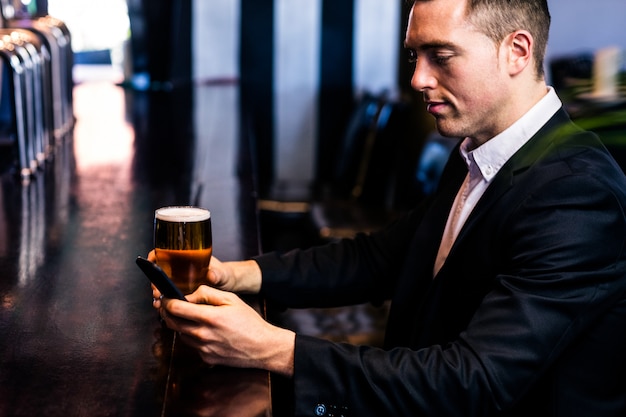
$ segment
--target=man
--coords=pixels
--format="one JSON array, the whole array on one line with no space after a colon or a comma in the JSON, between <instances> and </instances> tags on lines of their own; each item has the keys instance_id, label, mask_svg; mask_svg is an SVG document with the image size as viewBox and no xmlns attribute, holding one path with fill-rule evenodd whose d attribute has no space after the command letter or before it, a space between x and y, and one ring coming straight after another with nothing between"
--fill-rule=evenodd
<instances>
[{"instance_id":1,"label":"man","mask_svg":"<svg viewBox=\"0 0 626 417\"><path fill-rule=\"evenodd\" d=\"M595 135L573 126L554 91L545 85L543 61L550 21L546 0L416 0L412 7L405 43L416 63L411 85L422 93L442 135L465 138L448 161L435 197L384 231L327 246L284 254L267 254L250 261L221 263L214 259L208 278L215 288L204 286L188 297L192 303L164 299L155 301L168 326L175 330L211 364L263 368L293 379L296 415L323 415L333 409L355 416L571 416L597 417L626 416L626 179ZM329 306L392 299L384 349L338 344L305 336L268 324L233 293L256 293L289 307Z\"/></svg>"}]
</instances>

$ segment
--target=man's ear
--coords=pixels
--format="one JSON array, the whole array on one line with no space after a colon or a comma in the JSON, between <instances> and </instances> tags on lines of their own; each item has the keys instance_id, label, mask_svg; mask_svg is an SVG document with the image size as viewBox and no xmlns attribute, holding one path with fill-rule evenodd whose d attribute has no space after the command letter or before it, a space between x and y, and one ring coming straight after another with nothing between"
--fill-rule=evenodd
<instances>
[{"instance_id":1,"label":"man's ear","mask_svg":"<svg viewBox=\"0 0 626 417\"><path fill-rule=\"evenodd\" d=\"M522 30L518 30L508 35L503 44L507 58L508 71L511 76L514 76L522 72L533 61L533 53L534 41L532 36L528 31Z\"/></svg>"}]
</instances>

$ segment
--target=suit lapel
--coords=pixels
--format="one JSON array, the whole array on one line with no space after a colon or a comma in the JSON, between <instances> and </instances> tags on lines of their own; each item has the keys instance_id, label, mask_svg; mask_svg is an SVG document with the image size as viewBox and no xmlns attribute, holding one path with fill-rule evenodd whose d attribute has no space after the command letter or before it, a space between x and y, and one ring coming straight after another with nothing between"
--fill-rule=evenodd
<instances>
[{"instance_id":1,"label":"suit lapel","mask_svg":"<svg viewBox=\"0 0 626 417\"><path fill-rule=\"evenodd\" d=\"M480 218L498 199L514 185L516 176L526 170L548 151L555 138L571 133L577 127L573 124L564 110L560 109L538 132L505 163L480 199L461 230L450 252L450 256L455 249Z\"/></svg>"}]
</instances>

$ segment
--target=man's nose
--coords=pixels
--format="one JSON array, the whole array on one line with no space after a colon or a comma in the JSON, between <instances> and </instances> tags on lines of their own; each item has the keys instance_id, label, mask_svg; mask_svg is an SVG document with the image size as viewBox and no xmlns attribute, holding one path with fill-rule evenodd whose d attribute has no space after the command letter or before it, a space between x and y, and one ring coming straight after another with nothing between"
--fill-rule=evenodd
<instances>
[{"instance_id":1,"label":"man's nose","mask_svg":"<svg viewBox=\"0 0 626 417\"><path fill-rule=\"evenodd\" d=\"M424 91L428 89L433 89L437 86L437 81L434 73L431 67L426 59L418 59L415 64L415 67L411 81L411 85L415 90L420 91Z\"/></svg>"}]
</instances>

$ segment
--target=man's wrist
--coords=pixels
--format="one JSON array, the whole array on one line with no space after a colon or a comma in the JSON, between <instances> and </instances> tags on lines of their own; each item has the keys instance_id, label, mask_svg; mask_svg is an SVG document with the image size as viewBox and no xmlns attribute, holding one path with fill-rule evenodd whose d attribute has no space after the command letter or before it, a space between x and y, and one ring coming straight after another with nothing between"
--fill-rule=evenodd
<instances>
[{"instance_id":1,"label":"man's wrist","mask_svg":"<svg viewBox=\"0 0 626 417\"><path fill-rule=\"evenodd\" d=\"M236 286L235 291L236 292L251 294L257 294L260 292L262 280L262 272L257 262L253 260L247 260L245 261L240 261L235 263L233 270L234 270Z\"/></svg>"},{"instance_id":2,"label":"man's wrist","mask_svg":"<svg viewBox=\"0 0 626 417\"><path fill-rule=\"evenodd\" d=\"M269 346L273 350L270 355L265 367L269 371L289 378L293 377L295 356L295 341L296 335L293 331L281 328Z\"/></svg>"}]
</instances>

